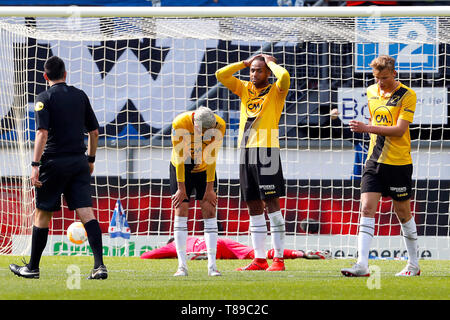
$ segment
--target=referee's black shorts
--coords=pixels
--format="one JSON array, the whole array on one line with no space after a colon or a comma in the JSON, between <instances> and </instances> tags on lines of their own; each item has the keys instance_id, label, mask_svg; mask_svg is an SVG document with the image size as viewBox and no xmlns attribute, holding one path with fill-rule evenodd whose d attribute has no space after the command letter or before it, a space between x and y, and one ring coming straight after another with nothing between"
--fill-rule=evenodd
<instances>
[{"instance_id":1,"label":"referee's black shorts","mask_svg":"<svg viewBox=\"0 0 450 320\"><path fill-rule=\"evenodd\" d=\"M361 193L372 192L381 193L383 197L390 197L394 200L399 201L404 201L410 199L412 194L412 176L413 168L412 164L406 165L391 165L375 162L377 161L368 160L364 168L361 183Z\"/></svg>"},{"instance_id":2,"label":"referee's black shorts","mask_svg":"<svg viewBox=\"0 0 450 320\"><path fill-rule=\"evenodd\" d=\"M285 196L285 181L283 175L279 148L245 148L241 150L240 169L239 175L240 179L241 194L243 201L258 200L262 200Z\"/></svg>"},{"instance_id":3,"label":"referee's black shorts","mask_svg":"<svg viewBox=\"0 0 450 320\"><path fill-rule=\"evenodd\" d=\"M73 155L62 155L48 156L44 155L41 160L41 164L39 170L39 179L42 183L41 188L35 188L36 200L36 208L43 210L53 212L61 209L61 195L63 194L70 210L87 207L92 207L92 191L90 182L91 176L89 170L89 166L86 155L82 154L77 154Z\"/></svg>"},{"instance_id":4,"label":"referee's black shorts","mask_svg":"<svg viewBox=\"0 0 450 320\"><path fill-rule=\"evenodd\" d=\"M207 181L207 177L206 170L204 171L192 173L193 167L194 169L194 164L185 164L185 184L186 192L188 199L183 200L183 202L189 202L190 197L193 191L195 190L196 197L194 198L197 200L202 200L204 196L206 189ZM173 196L178 190L178 185L175 166L170 162L170 181L169 179L170 187L170 191ZM217 174L214 180L214 191L217 187Z\"/></svg>"}]
</instances>

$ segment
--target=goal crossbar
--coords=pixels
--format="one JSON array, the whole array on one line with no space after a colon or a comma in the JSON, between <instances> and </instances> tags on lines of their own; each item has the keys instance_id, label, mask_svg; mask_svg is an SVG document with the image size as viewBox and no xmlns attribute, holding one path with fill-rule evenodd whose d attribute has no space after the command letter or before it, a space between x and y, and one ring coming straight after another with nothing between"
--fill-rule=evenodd
<instances>
[{"instance_id":1,"label":"goal crossbar","mask_svg":"<svg viewBox=\"0 0 450 320\"><path fill-rule=\"evenodd\" d=\"M0 16L6 17L10 16L25 17L33 16L36 17L71 17L75 16L80 17L356 17L411 16L450 16L450 6L415 6L411 7L407 6L385 7L368 6L354 7L95 7L73 6L59 6L47 7L31 6L27 7L15 6L0 6Z\"/></svg>"}]
</instances>

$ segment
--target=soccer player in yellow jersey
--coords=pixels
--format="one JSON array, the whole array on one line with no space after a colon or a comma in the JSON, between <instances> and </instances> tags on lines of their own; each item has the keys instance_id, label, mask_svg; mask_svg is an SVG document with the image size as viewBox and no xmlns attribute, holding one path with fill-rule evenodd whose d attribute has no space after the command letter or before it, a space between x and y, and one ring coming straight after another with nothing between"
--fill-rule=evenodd
<instances>
[{"instance_id":1,"label":"soccer player in yellow jersey","mask_svg":"<svg viewBox=\"0 0 450 320\"><path fill-rule=\"evenodd\" d=\"M170 188L172 196L172 203L175 209L174 228L174 236L178 259L178 268L174 276L188 276L186 260L187 224L189 208L189 199L194 188L196 192L196 200L199 200L204 224L204 236L207 248L208 264L208 275L213 276L221 276L216 266L217 235L218 231L216 214L217 196L215 191L216 175L216 161L219 149L222 143L226 128L225 120L216 115L208 108L201 107L196 110L182 113L173 120L172 127L172 142L173 146L170 167Z\"/></svg>"},{"instance_id":2,"label":"soccer player in yellow jersey","mask_svg":"<svg viewBox=\"0 0 450 320\"><path fill-rule=\"evenodd\" d=\"M355 265L351 268L340 270L346 276L369 276L368 259L371 241L373 237L375 228L375 216L380 198L384 196L390 196L393 200L394 210L400 222L404 239L408 254L408 262L406 267L395 276L413 276L420 275L417 253L418 249L417 238L417 228L411 212L410 201L412 190L412 159L410 154L411 144L409 125L413 120L416 104L416 95L414 91L396 80L395 59L384 55L372 60L371 65L376 83L367 88L368 106L370 113L370 124L352 120L349 124L352 131L362 133L369 133L371 137L368 154L361 182L361 216L359 224L358 245L358 259Z\"/></svg>"},{"instance_id":3,"label":"soccer player in yellow jersey","mask_svg":"<svg viewBox=\"0 0 450 320\"><path fill-rule=\"evenodd\" d=\"M290 84L290 77L288 71L276 63L276 59L269 55L261 54L240 62L234 63L219 69L216 73L217 79L233 92L241 98L240 119L238 144L241 149L240 172L240 180L241 194L248 207L250 216L250 230L255 257L249 265L237 270L257 270L278 271L285 270L283 257L285 230L285 221L280 209L279 197L285 196L285 185L281 166L279 140L279 130L278 125ZM266 258L264 245L267 232L266 219L264 213L266 209L270 222L272 244L275 252L272 264L269 268ZM233 76L234 73L246 67L250 67L250 81L243 81ZM272 72L278 80L272 84L269 80Z\"/></svg>"}]
</instances>

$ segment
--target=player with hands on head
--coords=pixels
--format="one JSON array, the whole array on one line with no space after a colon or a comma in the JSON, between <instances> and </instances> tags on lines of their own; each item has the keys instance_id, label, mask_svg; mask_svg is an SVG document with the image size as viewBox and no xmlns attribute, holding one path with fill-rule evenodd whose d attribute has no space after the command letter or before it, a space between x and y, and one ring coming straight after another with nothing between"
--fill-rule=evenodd
<instances>
[{"instance_id":1,"label":"player with hands on head","mask_svg":"<svg viewBox=\"0 0 450 320\"><path fill-rule=\"evenodd\" d=\"M283 255L285 236L285 221L280 209L280 203L279 198L285 195L285 187L280 156L279 133L278 125L290 84L290 76L286 69L277 64L277 60L273 56L265 54L259 54L242 61L230 64L216 71L216 76L218 80L241 99L239 132L238 142L241 152L239 173L241 194L248 207L250 218L250 231L253 247L255 251L255 259L247 266L237 269L241 271L261 270L274 271L280 271L285 270ZM265 214L267 211L270 223L272 246L275 251L272 266L268 266L264 247L267 230ZM240 80L232 75L245 68L249 68L250 81ZM269 80L273 72L277 80L272 84Z\"/></svg>"},{"instance_id":2,"label":"player with hands on head","mask_svg":"<svg viewBox=\"0 0 450 320\"><path fill-rule=\"evenodd\" d=\"M353 132L370 134L370 144L361 182L361 215L359 224L358 243L358 260L352 268L345 268L340 271L346 276L369 276L368 259L371 242L375 232L375 216L381 196L390 196L393 200L394 210L400 222L404 241L408 255L408 264L395 276L414 276L421 275L418 260L417 228L411 211L412 179L413 168L411 154L411 142L409 126L413 121L416 105L416 93L396 79L395 59L389 56L383 55L374 59L371 63L372 70L376 83L367 88L368 106L370 113L370 120L368 124L355 120L349 121L349 126Z\"/></svg>"},{"instance_id":3,"label":"player with hands on head","mask_svg":"<svg viewBox=\"0 0 450 320\"><path fill-rule=\"evenodd\" d=\"M226 128L226 123L222 118L214 114L211 109L201 106L197 110L184 112L175 117L172 124L172 154L170 166L170 188L172 196L172 204L175 210L174 225L174 235L178 261L178 268L174 276L188 276L188 270L186 260L186 244L188 232L187 224L189 209L189 201L191 194L195 189L196 198L199 202L203 218L205 239L207 248L208 264L208 276L218 276L222 274L217 270L216 259L217 235L218 231L216 214L217 196L215 189L217 180L216 173L216 162L219 150L222 144Z\"/></svg>"}]
</instances>

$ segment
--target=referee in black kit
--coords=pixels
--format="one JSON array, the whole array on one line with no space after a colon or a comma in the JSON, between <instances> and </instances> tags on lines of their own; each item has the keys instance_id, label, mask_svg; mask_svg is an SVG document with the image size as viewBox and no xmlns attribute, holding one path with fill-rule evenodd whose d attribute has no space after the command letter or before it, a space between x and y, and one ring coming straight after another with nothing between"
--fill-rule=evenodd
<instances>
[{"instance_id":1,"label":"referee in black kit","mask_svg":"<svg viewBox=\"0 0 450 320\"><path fill-rule=\"evenodd\" d=\"M49 231L49 224L54 212L61 209L61 194L64 194L67 203L70 210L75 210L79 218L84 225L88 236L88 240L94 256L94 268L87 279L107 279L107 270L103 263L102 248L102 236L99 224L93 213L90 181L93 170L99 134L98 129L99 125L88 98L84 92L72 86L68 86L65 81L67 75L63 60L53 55L44 64L44 77L51 87L38 95L35 106L36 124L36 136L32 164L31 183L35 187L36 201L35 219L32 234L31 256L29 263L24 266L10 264L10 270L18 276L28 278L40 278L39 262L46 245ZM84 140L86 130L88 134L87 157Z\"/></svg>"}]
</instances>

